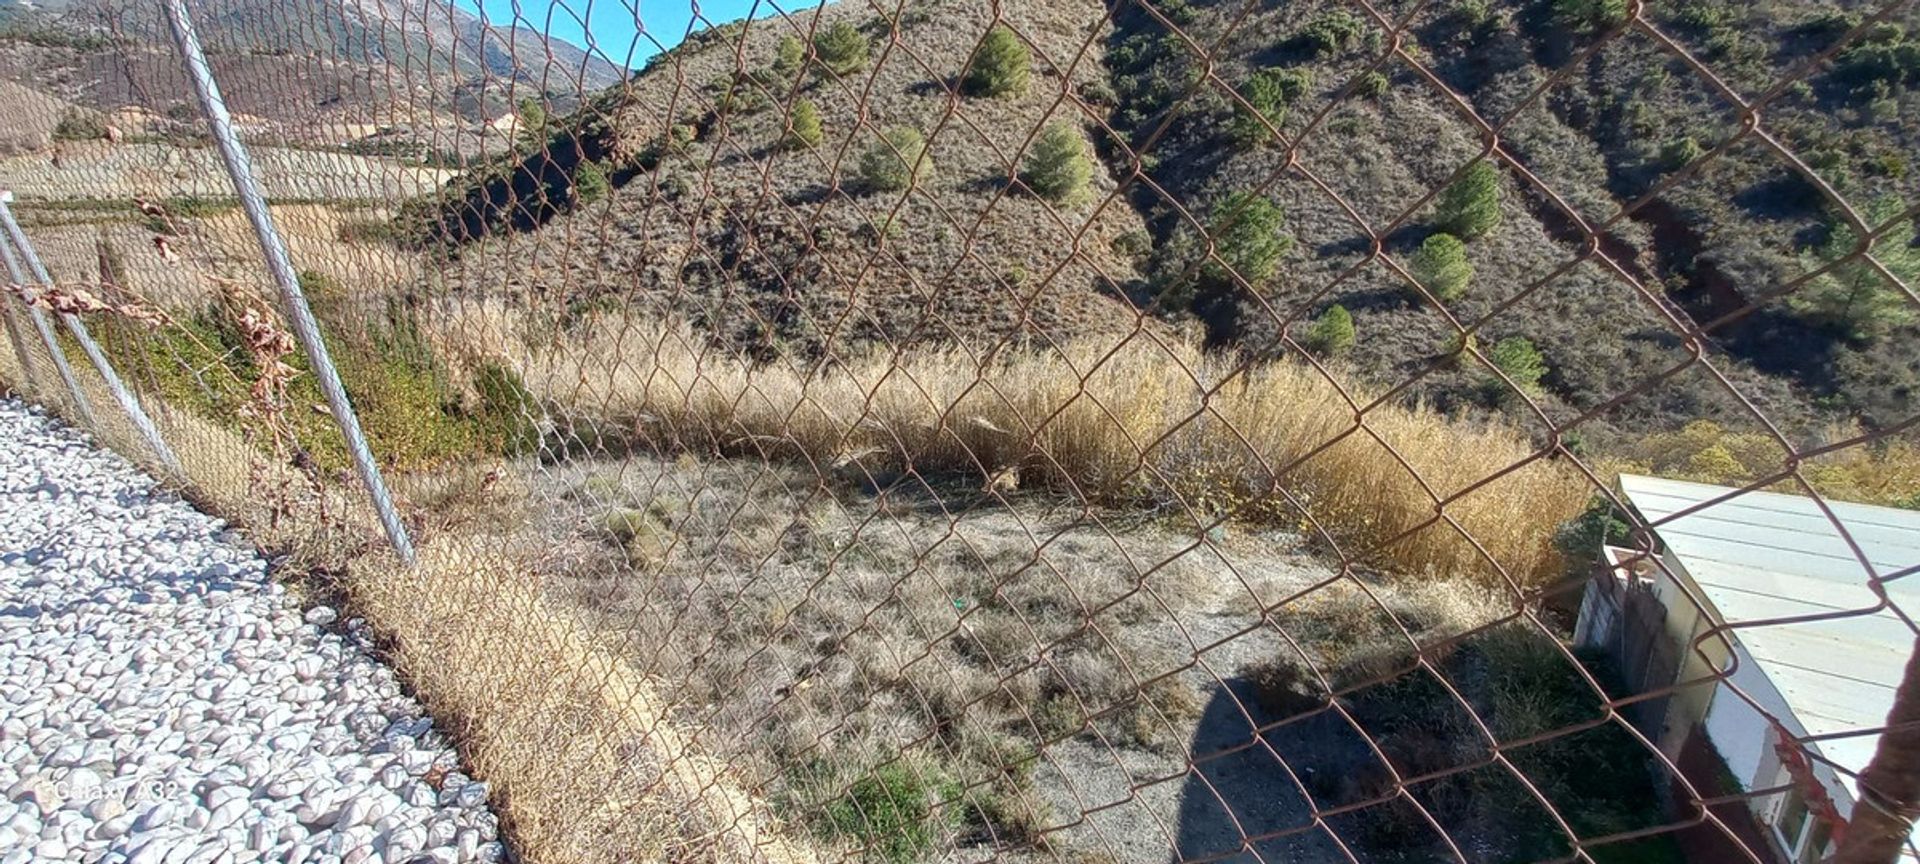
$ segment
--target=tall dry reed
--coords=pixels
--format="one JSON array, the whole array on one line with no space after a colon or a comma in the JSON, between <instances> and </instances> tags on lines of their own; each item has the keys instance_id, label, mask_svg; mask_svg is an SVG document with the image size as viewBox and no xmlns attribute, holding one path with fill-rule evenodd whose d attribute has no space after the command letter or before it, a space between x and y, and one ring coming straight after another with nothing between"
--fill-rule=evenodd
<instances>
[{"instance_id":1,"label":"tall dry reed","mask_svg":"<svg viewBox=\"0 0 1920 864\"><path fill-rule=\"evenodd\" d=\"M981 480L1016 472L1026 486L1042 485L1100 504L1152 504L1207 523L1223 517L1294 520L1353 560L1402 572L1538 585L1559 575L1554 531L1581 510L1589 492L1576 474L1540 457L1523 435L1508 426L1450 418L1429 409L1387 403L1362 411L1368 396L1345 397L1319 370L1283 361L1239 370L1228 357L1139 335L1120 343L1090 341L977 356L959 347L919 348L899 355L876 352L822 365L751 364L712 346L685 324L605 316L563 332L530 333L501 307L451 306L428 326L436 343L469 358L504 360L576 430L590 427L596 443L610 433L647 447L804 459L819 467L875 474L970 475Z\"/></svg>"}]
</instances>

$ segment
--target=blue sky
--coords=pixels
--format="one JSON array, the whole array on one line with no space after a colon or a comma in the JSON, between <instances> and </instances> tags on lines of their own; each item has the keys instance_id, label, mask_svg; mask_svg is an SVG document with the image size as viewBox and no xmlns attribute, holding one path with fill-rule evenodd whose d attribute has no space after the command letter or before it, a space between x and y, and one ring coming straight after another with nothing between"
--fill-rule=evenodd
<instances>
[{"instance_id":1,"label":"blue sky","mask_svg":"<svg viewBox=\"0 0 1920 864\"><path fill-rule=\"evenodd\" d=\"M592 50L616 64L638 67L659 50L676 45L686 36L698 10L696 30L753 16L762 18L782 10L790 12L819 5L818 0L625 0L453 0L461 8L481 14L496 26L515 24L535 29Z\"/></svg>"}]
</instances>

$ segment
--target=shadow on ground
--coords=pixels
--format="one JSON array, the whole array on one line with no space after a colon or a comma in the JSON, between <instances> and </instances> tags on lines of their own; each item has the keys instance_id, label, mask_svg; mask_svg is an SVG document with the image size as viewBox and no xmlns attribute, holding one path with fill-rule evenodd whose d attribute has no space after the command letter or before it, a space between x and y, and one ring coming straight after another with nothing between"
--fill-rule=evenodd
<instances>
[{"instance_id":1,"label":"shadow on ground","mask_svg":"<svg viewBox=\"0 0 1920 864\"><path fill-rule=\"evenodd\" d=\"M1324 830L1313 826L1309 805L1287 773L1289 765L1305 782L1315 763L1326 764L1328 754L1309 751L1327 745L1340 750L1326 715L1262 735L1255 729L1273 722L1254 699L1252 686L1244 679L1232 679L1212 691L1189 747L1194 765L1181 791L1176 844L1172 862L1212 861L1248 864L1346 860Z\"/></svg>"}]
</instances>

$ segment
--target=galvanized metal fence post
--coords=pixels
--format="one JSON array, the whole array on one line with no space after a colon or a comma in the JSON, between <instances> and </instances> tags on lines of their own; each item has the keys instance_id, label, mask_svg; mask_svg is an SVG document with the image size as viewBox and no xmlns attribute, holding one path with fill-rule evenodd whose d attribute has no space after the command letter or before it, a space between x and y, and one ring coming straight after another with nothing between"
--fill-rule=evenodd
<instances>
[{"instance_id":1,"label":"galvanized metal fence post","mask_svg":"<svg viewBox=\"0 0 1920 864\"><path fill-rule=\"evenodd\" d=\"M30 317L47 352L67 390L81 421L91 428L99 428L90 404L81 388L45 314L29 303L27 307ZM24 287L29 283L13 251L5 231L0 231L0 258L4 258L4 262L11 281ZM11 192L0 191L0 206L11 199Z\"/></svg>"},{"instance_id":2,"label":"galvanized metal fence post","mask_svg":"<svg viewBox=\"0 0 1920 864\"><path fill-rule=\"evenodd\" d=\"M375 509L394 550L410 565L414 560L414 548L399 517L326 346L293 267L285 244L277 231L247 154L233 127L232 120L212 74L184 0L166 0L169 27L234 189L255 233L262 255L278 288L293 331L303 347L335 421L346 440L357 471L366 486Z\"/></svg>"},{"instance_id":3,"label":"galvanized metal fence post","mask_svg":"<svg viewBox=\"0 0 1920 864\"><path fill-rule=\"evenodd\" d=\"M122 381L81 320L73 314L61 313L58 317L75 339L126 415L165 468L177 475L184 476L184 472L177 458L141 405L137 397ZM11 211L8 202L11 195L0 195L0 220L14 249L27 266L35 280L44 287L52 288L54 283ZM18 274L18 263L9 255L9 272L22 284L26 283ZM73 383L73 393L82 400L77 383ZM89 412L88 422L98 428Z\"/></svg>"}]
</instances>

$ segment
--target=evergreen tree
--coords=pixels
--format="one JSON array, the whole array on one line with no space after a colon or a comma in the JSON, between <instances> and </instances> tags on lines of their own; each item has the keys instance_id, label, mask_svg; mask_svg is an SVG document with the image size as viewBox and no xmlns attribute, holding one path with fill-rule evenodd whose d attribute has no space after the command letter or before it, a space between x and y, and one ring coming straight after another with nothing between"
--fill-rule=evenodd
<instances>
[{"instance_id":1,"label":"evergreen tree","mask_svg":"<svg viewBox=\"0 0 1920 864\"><path fill-rule=\"evenodd\" d=\"M541 102L530 96L519 99L515 107L520 131L530 139L544 134L547 121L547 114Z\"/></svg>"},{"instance_id":2,"label":"evergreen tree","mask_svg":"<svg viewBox=\"0 0 1920 864\"><path fill-rule=\"evenodd\" d=\"M1262 69L1253 74L1243 86L1241 95L1247 104L1235 104L1235 115L1229 126L1233 139L1243 147L1252 147L1275 142L1274 133L1269 131L1269 126L1276 130L1282 127L1289 107L1310 89L1312 84L1312 74L1304 69Z\"/></svg>"},{"instance_id":3,"label":"evergreen tree","mask_svg":"<svg viewBox=\"0 0 1920 864\"><path fill-rule=\"evenodd\" d=\"M892 127L884 132L878 140L862 154L857 167L859 177L869 186L878 191L888 192L908 189L923 181L933 170L932 160L923 136L917 130L907 127Z\"/></svg>"},{"instance_id":4,"label":"evergreen tree","mask_svg":"<svg viewBox=\"0 0 1920 864\"><path fill-rule=\"evenodd\" d=\"M778 42L772 69L780 78L792 78L806 60L806 49L802 41L792 35L786 35Z\"/></svg>"},{"instance_id":5,"label":"evergreen tree","mask_svg":"<svg viewBox=\"0 0 1920 864\"><path fill-rule=\"evenodd\" d=\"M1589 33L1610 29L1625 21L1628 13L1628 0L1552 0L1551 8L1555 22L1576 31Z\"/></svg>"},{"instance_id":6,"label":"evergreen tree","mask_svg":"<svg viewBox=\"0 0 1920 864\"><path fill-rule=\"evenodd\" d=\"M833 25L815 38L815 53L826 70L836 76L845 76L864 67L868 59L870 49L867 39L852 25L844 22Z\"/></svg>"},{"instance_id":7,"label":"evergreen tree","mask_svg":"<svg viewBox=\"0 0 1920 864\"><path fill-rule=\"evenodd\" d=\"M1500 188L1499 171L1490 161L1481 160L1472 166L1440 195L1438 225L1442 230L1463 239L1474 239L1484 235L1498 224L1501 217L1499 204Z\"/></svg>"},{"instance_id":8,"label":"evergreen tree","mask_svg":"<svg viewBox=\"0 0 1920 864\"><path fill-rule=\"evenodd\" d=\"M1274 276L1280 260L1291 247L1293 238L1281 233L1285 215L1280 207L1264 197L1250 192L1238 192L1214 207L1209 230L1219 261L1210 261L1203 269L1204 275L1220 289L1233 288L1233 273L1251 285L1258 286Z\"/></svg>"},{"instance_id":9,"label":"evergreen tree","mask_svg":"<svg viewBox=\"0 0 1920 864\"><path fill-rule=\"evenodd\" d=\"M572 190L576 205L589 204L604 197L611 188L609 177L599 163L592 161L584 161L575 168L572 177Z\"/></svg>"},{"instance_id":10,"label":"evergreen tree","mask_svg":"<svg viewBox=\"0 0 1920 864\"><path fill-rule=\"evenodd\" d=\"M1092 168L1082 136L1068 122L1056 122L1047 127L1028 156L1024 167L1026 183L1036 194L1051 201L1060 202L1078 197L1084 190L1092 175Z\"/></svg>"},{"instance_id":11,"label":"evergreen tree","mask_svg":"<svg viewBox=\"0 0 1920 864\"><path fill-rule=\"evenodd\" d=\"M1487 355L1488 361L1508 378L1524 393L1536 392L1548 369L1543 356L1532 342L1524 337L1514 336L1498 341ZM1486 389L1498 399L1511 395L1506 384L1497 377L1489 375L1483 383Z\"/></svg>"},{"instance_id":12,"label":"evergreen tree","mask_svg":"<svg viewBox=\"0 0 1920 864\"><path fill-rule=\"evenodd\" d=\"M1823 274L1805 282L1786 297L1787 306L1802 317L1841 332L1851 339L1866 341L1883 334L1888 328L1915 321L1916 312L1912 302L1863 257L1848 259L1860 242L1851 225L1837 219L1823 242L1802 257L1802 266L1810 271L1841 261ZM1875 239L1868 254L1909 287L1920 287L1920 250L1912 246L1917 232L1912 218L1902 218L1893 228ZM1905 206L1898 199L1884 198L1871 203L1863 214L1866 224L1875 229L1898 217Z\"/></svg>"},{"instance_id":13,"label":"evergreen tree","mask_svg":"<svg viewBox=\"0 0 1920 864\"><path fill-rule=\"evenodd\" d=\"M1330 307L1318 317L1304 335L1303 344L1316 354L1323 356L1333 356L1343 354L1350 350L1356 342L1356 331L1350 311L1337 304Z\"/></svg>"},{"instance_id":14,"label":"evergreen tree","mask_svg":"<svg viewBox=\"0 0 1920 864\"><path fill-rule=\"evenodd\" d=\"M1006 25L996 25L990 29L974 54L962 84L965 92L972 96L993 97L1016 94L1025 91L1030 75L1030 51Z\"/></svg>"},{"instance_id":15,"label":"evergreen tree","mask_svg":"<svg viewBox=\"0 0 1920 864\"><path fill-rule=\"evenodd\" d=\"M1411 260L1411 269L1414 276L1431 294L1444 301L1457 299L1463 295L1473 274L1472 264L1467 260L1465 243L1450 234L1436 233L1426 239Z\"/></svg>"},{"instance_id":16,"label":"evergreen tree","mask_svg":"<svg viewBox=\"0 0 1920 864\"><path fill-rule=\"evenodd\" d=\"M811 149L819 144L823 137L823 128L816 106L811 100L801 99L794 104L789 120L789 126L782 139L782 145L788 149Z\"/></svg>"}]
</instances>

